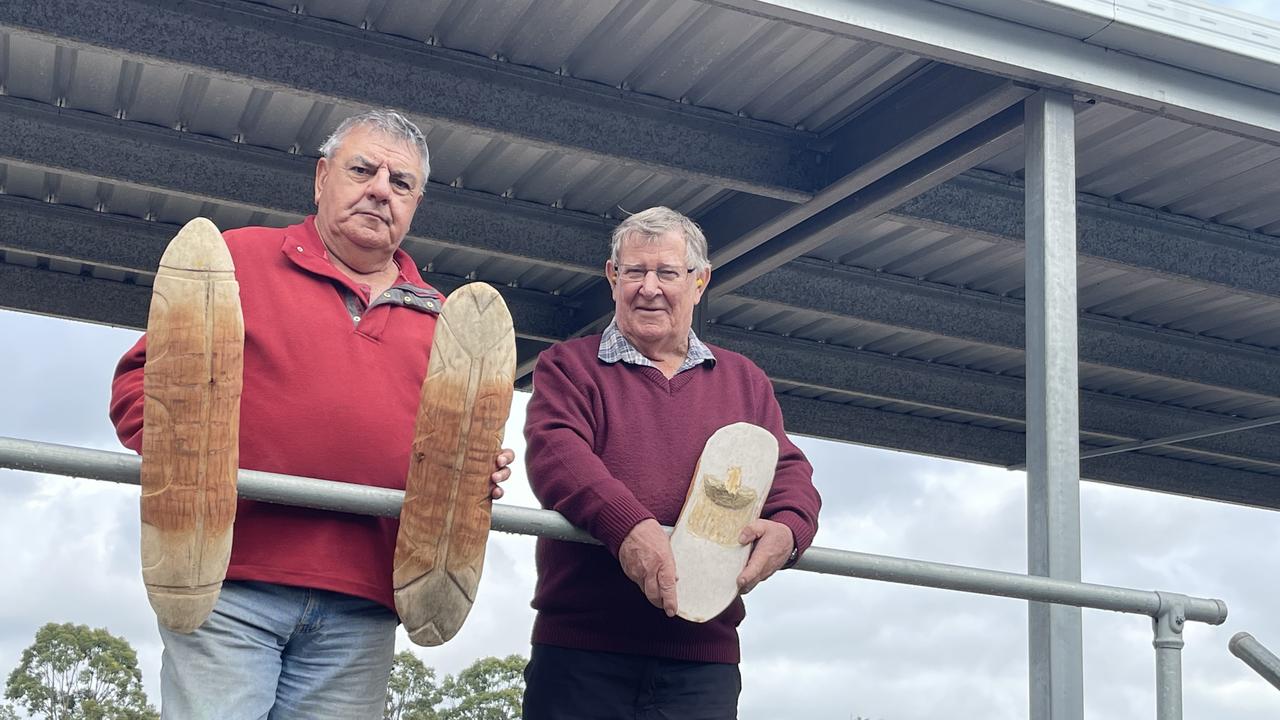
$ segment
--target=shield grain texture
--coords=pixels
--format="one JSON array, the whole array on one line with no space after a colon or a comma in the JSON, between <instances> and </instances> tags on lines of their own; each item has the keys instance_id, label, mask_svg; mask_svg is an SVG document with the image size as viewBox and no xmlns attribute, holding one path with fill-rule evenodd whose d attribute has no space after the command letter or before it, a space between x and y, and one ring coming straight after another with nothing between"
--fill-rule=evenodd
<instances>
[{"instance_id":1,"label":"shield grain texture","mask_svg":"<svg viewBox=\"0 0 1280 720\"><path fill-rule=\"evenodd\" d=\"M236 482L244 333L238 290L232 259L218 229L208 219L196 218L185 225L167 246L156 274L148 320L144 388L144 420L141 480L141 550L143 577L150 602L162 625L177 632L192 632L204 622L216 602L228 566L236 504Z\"/></svg>"},{"instance_id":2,"label":"shield grain texture","mask_svg":"<svg viewBox=\"0 0 1280 720\"><path fill-rule=\"evenodd\" d=\"M393 576L396 608L412 640L419 645L438 646L453 637L462 625L474 601L483 566L491 512L490 479L512 401L515 366L515 346L512 319L500 294L486 283L470 283L450 295L437 322L427 375L423 384L396 547Z\"/></svg>"},{"instance_id":3,"label":"shield grain texture","mask_svg":"<svg viewBox=\"0 0 1280 720\"><path fill-rule=\"evenodd\" d=\"M671 536L671 545L678 577L676 590L679 616L693 622L705 622L719 615L738 595L737 578L747 563L751 547L738 542L742 529L759 515L772 484L778 459L778 442L771 433L756 425L740 422L720 428L707 441L690 485L686 500Z\"/></svg>"}]
</instances>

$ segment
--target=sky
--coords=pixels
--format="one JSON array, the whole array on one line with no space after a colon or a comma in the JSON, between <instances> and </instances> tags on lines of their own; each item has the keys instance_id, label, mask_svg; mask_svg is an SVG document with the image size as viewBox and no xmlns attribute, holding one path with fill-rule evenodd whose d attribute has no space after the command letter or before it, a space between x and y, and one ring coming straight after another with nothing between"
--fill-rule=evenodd
<instances>
[{"instance_id":1,"label":"sky","mask_svg":"<svg viewBox=\"0 0 1280 720\"><path fill-rule=\"evenodd\" d=\"M786 570L760 586L747 598L748 616L742 627L744 689L740 705L743 720L774 718L914 720L948 717L1008 720L1027 717L1027 615L1025 602ZM1083 579L1090 582L1222 598L1231 609L1224 626L1188 625L1183 656L1185 717L1221 720L1257 720L1280 716L1280 694L1227 651L1227 640L1242 629L1280 652L1280 616L1273 608L1280 591L1280 573L1262 561L1280 556L1280 516L1267 511L1085 482L1081 489ZM41 624L53 621L104 627L130 641L139 653L146 692L157 704L160 642L139 573L137 487L0 470L0 678L7 676ZM816 545L1017 572L1026 572L1025 476L1019 472L808 438L796 438L815 466L815 483L825 499ZM120 451L105 413L113 364L138 336L132 331L1 311L0 435ZM493 533L476 604L458 637L438 649L412 648L441 674L456 672L481 656L528 652L533 581L532 538ZM1084 616L1085 716L1091 720L1124 720L1154 716L1154 662L1148 618L1087 610ZM1280 0L1221 0L1209 3L1280 20ZM519 459L502 503L536 507ZM506 439L521 457L524 393L517 393ZM413 648L401 629L398 647Z\"/></svg>"}]
</instances>

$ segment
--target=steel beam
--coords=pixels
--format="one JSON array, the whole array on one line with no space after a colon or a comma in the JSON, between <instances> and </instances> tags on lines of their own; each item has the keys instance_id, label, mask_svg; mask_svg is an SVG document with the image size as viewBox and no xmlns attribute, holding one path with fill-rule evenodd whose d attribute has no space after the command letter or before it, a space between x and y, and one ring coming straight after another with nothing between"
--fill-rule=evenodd
<instances>
[{"instance_id":1,"label":"steel beam","mask_svg":"<svg viewBox=\"0 0 1280 720\"><path fill-rule=\"evenodd\" d=\"M151 288L132 283L21 265L0 263L0 308L134 329L146 329L148 308L151 304ZM506 301L516 328L517 339L544 343L562 340L561 331L567 311L558 297L539 292L495 285ZM160 254L178 227L132 219L100 218L105 228L97 228L89 210L79 210L69 214L80 219L88 216L89 224L58 223L60 233L76 231L79 245L89 245L101 241L107 252L139 237L156 253L152 269L160 260ZM3 223L5 211L0 208L0 249L6 249L15 234L26 233L28 227L45 228L51 223L16 224ZM426 272L426 280L443 292L449 292L466 282L461 278ZM0 199L0 206L9 205L9 199Z\"/></svg>"},{"instance_id":2,"label":"steel beam","mask_svg":"<svg viewBox=\"0 0 1280 720\"><path fill-rule=\"evenodd\" d=\"M1009 148L1021 126L1022 107L1019 101L1028 91L1005 81L954 68L936 67L927 70L910 88L892 96L883 106L843 128L830 139L836 146L831 171L836 179L809 201L801 204L742 196L728 199L699 220L711 242L711 260L715 270L707 300L725 295L753 279L829 241L837 232L877 215ZM597 283L579 295L583 320L572 334L576 336L600 331L614 309L603 283ZM903 106L917 110L904 117ZM521 365L517 374L533 369Z\"/></svg>"},{"instance_id":3,"label":"steel beam","mask_svg":"<svg viewBox=\"0 0 1280 720\"><path fill-rule=\"evenodd\" d=\"M1081 193L1077 197L1078 255L1123 269L1189 281L1202 285L1216 285L1233 292L1253 294L1270 303L1280 297L1280 252L1273 237L1161 212L1114 200L1107 200ZM903 203L881 217L907 225L977 238L988 242L1023 247L1025 205L1022 182L991 173L971 171Z\"/></svg>"},{"instance_id":4,"label":"steel beam","mask_svg":"<svg viewBox=\"0 0 1280 720\"><path fill-rule=\"evenodd\" d=\"M819 186L818 153L810 149L811 134L630 93L584 81L434 47L407 39L302 16L254 3L219 0L176 4L157 0L32 0L0 4L0 27L73 48L84 48L137 62L174 68L200 77L227 78L270 92L282 92L325 103L362 107L396 107L432 125L578 157L611 166L635 168L716 186L800 202Z\"/></svg>"},{"instance_id":5,"label":"steel beam","mask_svg":"<svg viewBox=\"0 0 1280 720\"><path fill-rule=\"evenodd\" d=\"M1210 127L1275 144L1280 143L1280 116L1275 112L1276 94L1234 81L1082 42L1076 37L1034 28L1013 19L965 10L943 0L901 0L895 3L878 0L713 0L718 4L841 36L876 42L932 59L1016 79L1044 87L1091 95L1196 125ZM1200 46L1182 46L1179 56L1198 51ZM1048 16L1043 6L1036 9L1038 17Z\"/></svg>"},{"instance_id":6,"label":"steel beam","mask_svg":"<svg viewBox=\"0 0 1280 720\"><path fill-rule=\"evenodd\" d=\"M730 296L779 311L797 311L840 320L868 323L929 336L951 338L1021 354L1025 345L1024 304L1021 300L854 267L799 258L744 285ZM1266 401L1280 396L1280 353L1223 340L1081 312L1079 319L1079 356L1080 362L1226 390ZM613 305L604 288L599 286L574 297L581 304L568 334L578 335L596 331L607 321Z\"/></svg>"},{"instance_id":7,"label":"steel beam","mask_svg":"<svg viewBox=\"0 0 1280 720\"><path fill-rule=\"evenodd\" d=\"M512 316L517 338L540 343L553 343L564 339L563 330L571 311L559 297L537 291L494 284L504 300ZM448 296L459 287L475 281L439 273L422 273L424 280Z\"/></svg>"},{"instance_id":8,"label":"steel beam","mask_svg":"<svg viewBox=\"0 0 1280 720\"><path fill-rule=\"evenodd\" d=\"M854 267L803 259L777 269L740 288L734 295L783 310L789 309L860 321L940 337L946 337L1021 353L1026 342L1023 301ZM1280 398L1280 353L1192 334L1082 313L1079 320L1079 358L1081 362L1218 388L1264 399Z\"/></svg>"},{"instance_id":9,"label":"steel beam","mask_svg":"<svg viewBox=\"0 0 1280 720\"><path fill-rule=\"evenodd\" d=\"M1043 90L1026 101L1026 322L1028 574L1070 581L1080 581L1079 441L1077 340L1075 182L1075 119L1071 96ZM1079 609L1032 602L1029 607L1030 703L1032 720L1083 720L1083 676L1082 621Z\"/></svg>"},{"instance_id":10,"label":"steel beam","mask_svg":"<svg viewBox=\"0 0 1280 720\"><path fill-rule=\"evenodd\" d=\"M1031 92L1004 79L938 64L917 75L909 85L890 95L866 114L851 121L826 140L834 147L827 164L832 182L806 202L786 208L776 216L730 235L739 220L740 209L732 205L713 210L699 220L710 237L734 239L717 243L711 258L714 267L721 269L744 254L773 241L779 235L854 194L998 114L1026 97ZM1000 144L985 143L989 152L995 152ZM1008 127L1016 129L1020 123L1013 123Z\"/></svg>"},{"instance_id":11,"label":"steel beam","mask_svg":"<svg viewBox=\"0 0 1280 720\"><path fill-rule=\"evenodd\" d=\"M1025 452L1025 434L939 419L926 415L905 414L783 393L778 395L788 432L815 437L1004 467L1021 459ZM1093 459L1085 470L1086 479L1148 490L1212 499L1256 507L1280 509L1280 485L1272 475L1146 455L1125 454Z\"/></svg>"},{"instance_id":12,"label":"steel beam","mask_svg":"<svg viewBox=\"0 0 1280 720\"><path fill-rule=\"evenodd\" d=\"M1090 450L1080 454L1081 460L1152 448L1170 446L1220 435L1236 433L1280 424L1280 416L1269 416L1214 428L1210 428L1169 436L1131 442ZM1024 465L1016 465L1008 468L1012 470L1023 469Z\"/></svg>"},{"instance_id":13,"label":"steel beam","mask_svg":"<svg viewBox=\"0 0 1280 720\"><path fill-rule=\"evenodd\" d=\"M8 195L0 195L0 250L14 250L53 259L66 260L102 268L152 275L165 248L179 228L173 225L148 221ZM118 323L128 325L128 318L121 318Z\"/></svg>"},{"instance_id":14,"label":"steel beam","mask_svg":"<svg viewBox=\"0 0 1280 720\"><path fill-rule=\"evenodd\" d=\"M1015 141L1022 122L1022 106L1015 104L953 138L938 145L848 195L841 197L823 197L831 203L821 210L801 219L805 211L784 214L778 221L781 228L776 234L748 234L753 240L733 246L734 259L718 267L708 292L714 297L724 295L776 268L834 239L845 230L869 219L876 217L911 198L971 168L1006 149ZM1009 99L1008 94L1001 94L1001 101Z\"/></svg>"},{"instance_id":15,"label":"steel beam","mask_svg":"<svg viewBox=\"0 0 1280 720\"><path fill-rule=\"evenodd\" d=\"M550 343L523 341L517 340L517 370L515 376L515 386L517 390L532 391L532 372L538 356L542 351L550 347Z\"/></svg>"},{"instance_id":16,"label":"steel beam","mask_svg":"<svg viewBox=\"0 0 1280 720\"><path fill-rule=\"evenodd\" d=\"M0 308L134 329L145 328L152 288L112 280L4 263L0 263Z\"/></svg>"},{"instance_id":17,"label":"steel beam","mask_svg":"<svg viewBox=\"0 0 1280 720\"><path fill-rule=\"evenodd\" d=\"M830 402L854 401L870 405L903 404L925 413L957 415L974 422L1022 431L1025 426L1026 396L1022 379L826 344L755 332L713 323L702 338L706 341L750 357L778 385L831 394ZM1200 456L1208 463L1254 463L1256 471L1280 473L1280 430L1259 425L1280 423L1272 417L1240 423L1221 415L1081 390L1080 420L1084 446L1095 448L1081 454L1081 458L1111 454L1112 447L1095 447L1134 439L1137 430L1183 438L1179 448ZM1224 426L1256 430L1250 433L1222 434ZM1093 464L1082 463L1086 472ZM1022 462L1008 469L1021 469Z\"/></svg>"},{"instance_id":18,"label":"steel beam","mask_svg":"<svg viewBox=\"0 0 1280 720\"><path fill-rule=\"evenodd\" d=\"M295 219L312 212L315 159L71 110L0 96L0 161L176 196L212 202ZM472 251L550 268L597 272L607 251L611 221L432 183L405 242L410 251L419 243L438 248Z\"/></svg>"}]
</instances>

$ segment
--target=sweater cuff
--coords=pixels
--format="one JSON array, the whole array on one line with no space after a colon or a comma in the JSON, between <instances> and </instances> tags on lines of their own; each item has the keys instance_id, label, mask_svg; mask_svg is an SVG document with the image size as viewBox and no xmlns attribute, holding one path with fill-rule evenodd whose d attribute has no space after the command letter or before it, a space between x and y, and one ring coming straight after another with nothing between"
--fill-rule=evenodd
<instances>
[{"instance_id":1,"label":"sweater cuff","mask_svg":"<svg viewBox=\"0 0 1280 720\"><path fill-rule=\"evenodd\" d=\"M812 543L816 529L802 518L799 514L791 510L781 510L766 519L786 525L792 532L795 546L798 551L798 556L803 554Z\"/></svg>"},{"instance_id":2,"label":"sweater cuff","mask_svg":"<svg viewBox=\"0 0 1280 720\"><path fill-rule=\"evenodd\" d=\"M615 558L618 556L620 545L635 526L646 519L656 519L654 515L636 500L629 498L618 498L604 506L597 515L593 523L595 530L594 535L599 539Z\"/></svg>"}]
</instances>

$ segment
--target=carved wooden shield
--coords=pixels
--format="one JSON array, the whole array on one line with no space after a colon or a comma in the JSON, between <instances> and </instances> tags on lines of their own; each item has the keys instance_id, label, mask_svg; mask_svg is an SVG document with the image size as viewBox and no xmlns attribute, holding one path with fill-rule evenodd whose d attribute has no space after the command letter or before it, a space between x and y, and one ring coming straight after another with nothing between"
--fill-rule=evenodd
<instances>
[{"instance_id":1,"label":"carved wooden shield","mask_svg":"<svg viewBox=\"0 0 1280 720\"><path fill-rule=\"evenodd\" d=\"M196 218L186 224L167 246L156 275L149 314L144 379L144 420L141 480L141 548L143 576L150 602L163 626L178 632L191 632L205 622L217 599L228 567L236 505L236 480L244 334L238 290L232 260L218 229L208 219Z\"/></svg>"},{"instance_id":2,"label":"carved wooden shield","mask_svg":"<svg viewBox=\"0 0 1280 720\"><path fill-rule=\"evenodd\" d=\"M471 283L449 296L437 323L427 375L423 385L396 549L393 580L396 608L412 640L419 645L436 646L452 638L461 627L473 603L481 575L491 514L490 480L512 400L515 366L515 346L512 319L500 294L486 283Z\"/></svg>"},{"instance_id":3,"label":"carved wooden shield","mask_svg":"<svg viewBox=\"0 0 1280 720\"><path fill-rule=\"evenodd\" d=\"M747 563L751 546L738 543L739 534L748 523L758 518L773 481L778 457L778 442L770 432L754 424L739 422L718 429L707 442L692 479L686 500L671 536L671 544L678 576L677 589L678 616L694 622L705 622L719 615L738 595L737 578Z\"/></svg>"}]
</instances>

